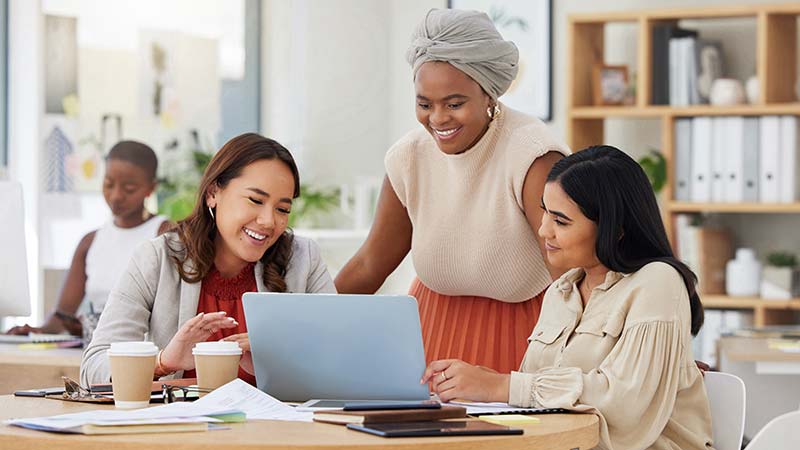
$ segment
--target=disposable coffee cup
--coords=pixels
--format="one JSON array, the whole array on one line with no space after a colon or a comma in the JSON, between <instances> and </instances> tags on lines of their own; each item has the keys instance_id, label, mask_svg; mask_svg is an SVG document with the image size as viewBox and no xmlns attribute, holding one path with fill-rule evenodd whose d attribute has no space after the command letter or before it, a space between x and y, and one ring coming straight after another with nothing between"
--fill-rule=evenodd
<instances>
[{"instance_id":1,"label":"disposable coffee cup","mask_svg":"<svg viewBox=\"0 0 800 450\"><path fill-rule=\"evenodd\" d=\"M214 342L204 342L196 344L192 352L194 357L198 388L209 389L215 389L237 378L239 363L242 354L242 350L237 342L221 341Z\"/></svg>"},{"instance_id":2,"label":"disposable coffee cup","mask_svg":"<svg viewBox=\"0 0 800 450\"><path fill-rule=\"evenodd\" d=\"M151 342L119 342L111 344L108 354L111 368L112 385L115 407L125 409L143 408L149 405L158 348Z\"/></svg>"}]
</instances>

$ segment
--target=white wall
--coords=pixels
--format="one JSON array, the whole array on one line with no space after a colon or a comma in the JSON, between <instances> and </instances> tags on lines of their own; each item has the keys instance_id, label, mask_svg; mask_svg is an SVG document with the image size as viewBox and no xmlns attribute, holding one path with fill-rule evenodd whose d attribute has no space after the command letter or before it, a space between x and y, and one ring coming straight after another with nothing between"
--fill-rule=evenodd
<instances>
[{"instance_id":1,"label":"white wall","mask_svg":"<svg viewBox=\"0 0 800 450\"><path fill-rule=\"evenodd\" d=\"M265 0L264 4L262 104L262 131L290 148L298 159L304 181L320 185L335 185L350 182L359 176L381 176L383 172L383 156L389 145L415 125L413 110L413 89L410 70L404 55L413 27L429 8L444 6L444 1L419 0L403 1L339 0L335 1L301 0L286 2L279 0Z\"/></svg>"}]
</instances>

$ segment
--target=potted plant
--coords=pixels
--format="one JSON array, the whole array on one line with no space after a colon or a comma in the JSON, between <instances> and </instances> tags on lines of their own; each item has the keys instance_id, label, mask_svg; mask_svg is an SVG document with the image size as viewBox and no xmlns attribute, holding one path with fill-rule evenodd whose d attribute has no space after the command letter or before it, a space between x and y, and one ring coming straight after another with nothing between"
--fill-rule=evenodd
<instances>
[{"instance_id":1,"label":"potted plant","mask_svg":"<svg viewBox=\"0 0 800 450\"><path fill-rule=\"evenodd\" d=\"M774 252L767 255L767 265L763 268L762 275L760 293L761 297L765 299L774 299L785 300L800 296L800 272L797 267L797 259L794 254L787 252Z\"/></svg>"},{"instance_id":2,"label":"potted plant","mask_svg":"<svg viewBox=\"0 0 800 450\"><path fill-rule=\"evenodd\" d=\"M159 169L158 203L159 214L166 215L172 222L177 222L185 218L191 213L197 198L197 190L201 176L213 156L213 151L208 150L209 146L201 146L198 130L190 130L191 146L187 148L181 148L180 142L176 139L166 146Z\"/></svg>"},{"instance_id":3,"label":"potted plant","mask_svg":"<svg viewBox=\"0 0 800 450\"><path fill-rule=\"evenodd\" d=\"M655 194L659 194L666 182L667 174L665 157L662 153L655 149L650 149L648 153L640 158L638 162L644 171L648 178Z\"/></svg>"},{"instance_id":4,"label":"potted plant","mask_svg":"<svg viewBox=\"0 0 800 450\"><path fill-rule=\"evenodd\" d=\"M289 227L312 228L318 226L322 216L341 204L340 203L340 192L338 188L316 188L306 184L301 184L300 189L300 196L294 202L289 220Z\"/></svg>"}]
</instances>

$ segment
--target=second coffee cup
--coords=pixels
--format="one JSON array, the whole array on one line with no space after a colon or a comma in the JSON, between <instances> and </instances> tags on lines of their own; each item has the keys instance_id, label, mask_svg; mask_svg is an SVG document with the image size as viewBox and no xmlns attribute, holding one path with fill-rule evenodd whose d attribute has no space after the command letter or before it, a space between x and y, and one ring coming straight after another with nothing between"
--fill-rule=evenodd
<instances>
[{"instance_id":1,"label":"second coffee cup","mask_svg":"<svg viewBox=\"0 0 800 450\"><path fill-rule=\"evenodd\" d=\"M237 342L221 341L214 342L205 342L197 343L192 351L194 358L197 377L197 384L199 388L208 389L215 389L237 378L239 363L242 353L242 351Z\"/></svg>"},{"instance_id":2,"label":"second coffee cup","mask_svg":"<svg viewBox=\"0 0 800 450\"><path fill-rule=\"evenodd\" d=\"M108 353L110 363L114 401L117 408L129 409L148 407L151 394L154 371L158 349L152 342L118 342L111 344Z\"/></svg>"}]
</instances>

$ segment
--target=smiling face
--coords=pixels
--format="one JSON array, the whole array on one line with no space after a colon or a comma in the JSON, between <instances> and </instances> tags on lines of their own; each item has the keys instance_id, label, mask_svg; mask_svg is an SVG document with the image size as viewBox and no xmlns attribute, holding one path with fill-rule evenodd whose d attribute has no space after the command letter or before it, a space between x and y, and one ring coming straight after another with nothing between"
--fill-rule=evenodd
<instances>
[{"instance_id":1,"label":"smiling face","mask_svg":"<svg viewBox=\"0 0 800 450\"><path fill-rule=\"evenodd\" d=\"M114 217L115 224L123 227L139 225L143 219L144 201L155 189L156 183L145 169L131 162L120 159L109 159L106 163L106 167L103 185L103 196Z\"/></svg>"},{"instance_id":2,"label":"smiling face","mask_svg":"<svg viewBox=\"0 0 800 450\"><path fill-rule=\"evenodd\" d=\"M547 258L552 266L563 270L579 267L587 269L600 265L596 254L597 224L584 215L577 204L572 200L557 181L546 183L543 193L542 206L544 212L538 234L544 239Z\"/></svg>"},{"instance_id":3,"label":"smiling face","mask_svg":"<svg viewBox=\"0 0 800 450\"><path fill-rule=\"evenodd\" d=\"M223 188L216 188L206 196L206 205L213 208L216 225L215 248L215 266L223 276L235 276L249 263L258 261L264 254L278 239L286 229L291 209L295 183L293 174L285 163L277 159L262 159L245 166L240 175L232 180Z\"/></svg>"},{"instance_id":4,"label":"smiling face","mask_svg":"<svg viewBox=\"0 0 800 450\"><path fill-rule=\"evenodd\" d=\"M423 64L418 71L415 79L416 101L416 113L417 119L433 137L441 151L447 154L459 154L471 148L484 134L488 128L490 120L486 110L493 104L491 99L473 79L448 63L432 61Z\"/></svg>"}]
</instances>

